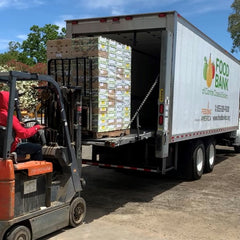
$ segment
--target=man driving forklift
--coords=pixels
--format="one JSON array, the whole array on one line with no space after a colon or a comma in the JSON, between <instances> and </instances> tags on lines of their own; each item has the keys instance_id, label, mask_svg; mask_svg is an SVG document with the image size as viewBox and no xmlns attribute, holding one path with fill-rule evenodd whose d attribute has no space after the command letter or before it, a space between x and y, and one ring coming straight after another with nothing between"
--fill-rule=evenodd
<instances>
[{"instance_id":1,"label":"man driving forklift","mask_svg":"<svg viewBox=\"0 0 240 240\"><path fill-rule=\"evenodd\" d=\"M11 152L16 152L18 156L25 156L26 154L30 154L32 160L42 160L42 148L40 144L28 142L21 142L21 139L26 139L35 135L38 131L38 130L46 128L45 127L45 126L38 124L29 128L25 128L23 125L16 116L13 116L13 125L14 139L11 146ZM0 125L2 126L6 126L7 122L8 110L9 96L9 92L7 91L0 91Z\"/></svg>"}]
</instances>

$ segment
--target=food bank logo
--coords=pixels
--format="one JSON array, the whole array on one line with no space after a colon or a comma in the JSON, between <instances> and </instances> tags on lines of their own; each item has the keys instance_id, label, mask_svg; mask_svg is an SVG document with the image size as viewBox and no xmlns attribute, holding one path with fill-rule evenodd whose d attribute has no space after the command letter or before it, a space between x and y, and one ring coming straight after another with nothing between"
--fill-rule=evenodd
<instances>
[{"instance_id":1,"label":"food bank logo","mask_svg":"<svg viewBox=\"0 0 240 240\"><path fill-rule=\"evenodd\" d=\"M203 77L206 82L208 88L210 88L212 84L212 80L214 79L215 73L215 66L211 59L211 53L209 58L207 62L207 57L204 57L204 62L203 73Z\"/></svg>"},{"instance_id":2,"label":"food bank logo","mask_svg":"<svg viewBox=\"0 0 240 240\"><path fill-rule=\"evenodd\" d=\"M203 73L203 77L206 82L207 87L209 88L211 87L213 82L214 82L214 87L218 89L227 90L228 92L229 73L229 65L225 62L217 57L214 64L214 60L213 62L212 59L211 53L208 59L207 59L206 55L204 58Z\"/></svg>"}]
</instances>

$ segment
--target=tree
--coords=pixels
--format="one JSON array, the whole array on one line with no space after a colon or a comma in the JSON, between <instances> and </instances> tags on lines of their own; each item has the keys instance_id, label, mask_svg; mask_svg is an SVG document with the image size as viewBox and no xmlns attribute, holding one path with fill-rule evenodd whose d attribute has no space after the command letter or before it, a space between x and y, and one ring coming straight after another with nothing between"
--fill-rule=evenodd
<instances>
[{"instance_id":1,"label":"tree","mask_svg":"<svg viewBox=\"0 0 240 240\"><path fill-rule=\"evenodd\" d=\"M19 42L10 41L8 45L9 45L9 51L4 53L0 54L0 65L4 65L9 61L16 59L18 59L20 44Z\"/></svg>"},{"instance_id":2,"label":"tree","mask_svg":"<svg viewBox=\"0 0 240 240\"><path fill-rule=\"evenodd\" d=\"M9 52L15 54L17 54L21 45L19 42L11 41L10 41L8 45L9 45Z\"/></svg>"},{"instance_id":3,"label":"tree","mask_svg":"<svg viewBox=\"0 0 240 240\"><path fill-rule=\"evenodd\" d=\"M233 41L232 53L240 50L240 0L234 0L233 4L231 6L232 10L233 8L233 13L229 16L228 21L228 30L231 34L231 39L232 37Z\"/></svg>"},{"instance_id":4,"label":"tree","mask_svg":"<svg viewBox=\"0 0 240 240\"><path fill-rule=\"evenodd\" d=\"M26 57L28 60L27 64L31 65L35 63L45 62L47 61L46 54L46 45L48 40L52 40L60 38L63 38L65 35L65 28L62 28L60 32L59 30L59 26L50 24L46 24L44 27L40 27L36 25L33 25L30 29L31 33L29 35L28 33L28 38L24 41L23 42L21 46L22 52L19 56L24 60Z\"/></svg>"},{"instance_id":5,"label":"tree","mask_svg":"<svg viewBox=\"0 0 240 240\"><path fill-rule=\"evenodd\" d=\"M66 34L65 28L63 28L59 32L59 26L50 24L46 24L43 28L36 25L33 25L30 29L31 32L28 35L27 39L21 43L13 41L9 42L9 51L0 54L0 66L6 65L10 61L14 60L18 62L26 64L32 66L38 63L47 63L46 52L46 44L48 40L52 40L60 38L64 38Z\"/></svg>"}]
</instances>

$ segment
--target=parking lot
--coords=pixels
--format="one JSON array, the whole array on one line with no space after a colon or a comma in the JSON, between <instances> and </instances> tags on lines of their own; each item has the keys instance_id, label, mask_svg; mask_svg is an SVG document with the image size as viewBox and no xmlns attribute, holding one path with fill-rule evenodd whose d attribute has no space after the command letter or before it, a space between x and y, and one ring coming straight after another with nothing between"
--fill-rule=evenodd
<instances>
[{"instance_id":1,"label":"parking lot","mask_svg":"<svg viewBox=\"0 0 240 240\"><path fill-rule=\"evenodd\" d=\"M117 240L189 240L236 240L240 239L240 155L234 153L233 149L229 148L222 148L217 150L217 158L216 165L213 172L205 175L198 181L185 181L172 176L160 176L148 173L128 172L121 172L111 169L106 169L89 166L84 166L83 171L83 176L86 180L87 184L82 194L87 203L87 215L84 224L76 228L66 228L44 238L53 240L58 239Z\"/></svg>"}]
</instances>

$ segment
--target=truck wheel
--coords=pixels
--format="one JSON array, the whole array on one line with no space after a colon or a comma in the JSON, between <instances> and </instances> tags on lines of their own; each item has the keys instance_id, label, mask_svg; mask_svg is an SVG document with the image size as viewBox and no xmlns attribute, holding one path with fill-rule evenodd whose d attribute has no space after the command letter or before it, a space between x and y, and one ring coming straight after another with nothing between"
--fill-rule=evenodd
<instances>
[{"instance_id":1,"label":"truck wheel","mask_svg":"<svg viewBox=\"0 0 240 240\"><path fill-rule=\"evenodd\" d=\"M203 173L205 160L205 148L203 142L200 140L198 140L191 143L190 144L190 149L188 148L184 149L187 151L186 162L187 160L186 173L186 177L190 180L196 180L200 179Z\"/></svg>"},{"instance_id":2,"label":"truck wheel","mask_svg":"<svg viewBox=\"0 0 240 240\"><path fill-rule=\"evenodd\" d=\"M18 226L16 226L9 230L9 233L8 231L6 239L9 240L31 240L31 234L30 230L26 226L20 225Z\"/></svg>"},{"instance_id":3,"label":"truck wheel","mask_svg":"<svg viewBox=\"0 0 240 240\"><path fill-rule=\"evenodd\" d=\"M85 217L86 213L86 204L84 199L80 197L76 197L72 202L70 205L69 218L69 222L70 226L75 227L81 224L83 221Z\"/></svg>"},{"instance_id":4,"label":"truck wheel","mask_svg":"<svg viewBox=\"0 0 240 240\"><path fill-rule=\"evenodd\" d=\"M216 151L215 142L213 139L211 139L207 141L205 146L206 150L206 154L205 167L204 171L207 173L212 172L214 167L216 155Z\"/></svg>"}]
</instances>

